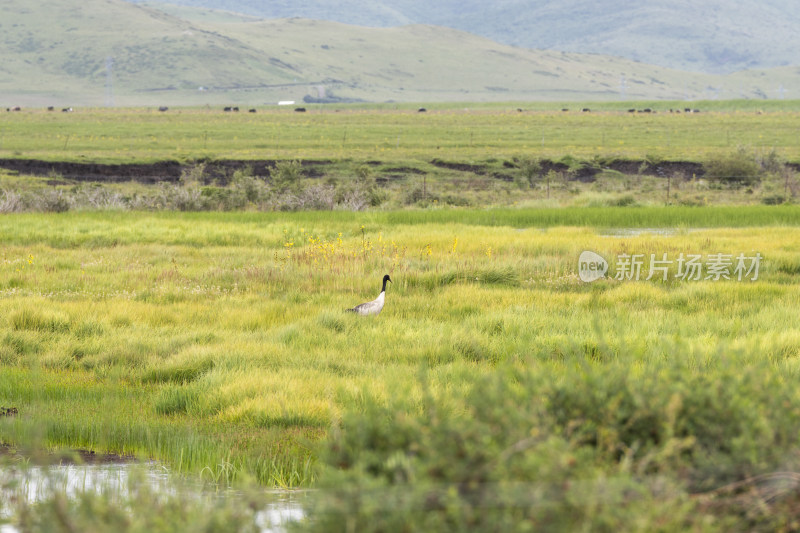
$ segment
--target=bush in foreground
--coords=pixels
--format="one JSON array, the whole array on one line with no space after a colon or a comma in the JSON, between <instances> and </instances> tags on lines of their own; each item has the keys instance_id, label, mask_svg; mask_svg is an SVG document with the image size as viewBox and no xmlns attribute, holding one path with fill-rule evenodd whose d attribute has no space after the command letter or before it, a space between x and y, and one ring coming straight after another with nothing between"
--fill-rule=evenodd
<instances>
[{"instance_id":1,"label":"bush in foreground","mask_svg":"<svg viewBox=\"0 0 800 533\"><path fill-rule=\"evenodd\" d=\"M800 397L769 363L750 363L742 356L725 356L698 372L679 362L649 363L646 371L637 372L634 359L605 353L614 360L596 366L579 358L563 362L570 369L557 376L538 367L502 369L475 385L471 393L460 399L427 393L420 406L406 400L345 417L324 455L323 490L318 493L308 519L296 528L314 531L598 531L774 530L789 527L799 518L797 503L800 481L789 475L773 474L796 463L795 439L800 429Z\"/></svg>"}]
</instances>

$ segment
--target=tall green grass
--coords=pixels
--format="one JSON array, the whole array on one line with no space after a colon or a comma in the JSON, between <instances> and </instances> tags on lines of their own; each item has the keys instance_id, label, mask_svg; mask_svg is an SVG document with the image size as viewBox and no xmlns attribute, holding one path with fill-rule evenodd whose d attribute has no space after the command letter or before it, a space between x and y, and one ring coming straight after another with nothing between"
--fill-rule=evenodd
<instances>
[{"instance_id":1,"label":"tall green grass","mask_svg":"<svg viewBox=\"0 0 800 533\"><path fill-rule=\"evenodd\" d=\"M752 206L745 208L734 206L719 206L703 208L674 206L661 208L609 207L517 209L513 208L464 211L454 210L399 211L386 214L386 221L393 224L438 224L457 223L485 226L539 227L570 226L585 226L603 228L622 228L743 227L783 225L797 225L800 221L800 210L793 206L782 206L776 209L771 206Z\"/></svg>"}]
</instances>

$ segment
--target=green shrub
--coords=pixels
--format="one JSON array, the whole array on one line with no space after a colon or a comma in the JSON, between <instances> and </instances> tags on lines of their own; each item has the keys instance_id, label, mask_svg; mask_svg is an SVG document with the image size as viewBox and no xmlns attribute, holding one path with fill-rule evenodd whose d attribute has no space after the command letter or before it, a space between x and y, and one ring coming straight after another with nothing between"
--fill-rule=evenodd
<instances>
[{"instance_id":1,"label":"green shrub","mask_svg":"<svg viewBox=\"0 0 800 533\"><path fill-rule=\"evenodd\" d=\"M520 172L521 176L528 187L533 188L538 180L541 178L542 166L540 160L535 158L526 157L518 160L516 162Z\"/></svg>"},{"instance_id":2,"label":"green shrub","mask_svg":"<svg viewBox=\"0 0 800 533\"><path fill-rule=\"evenodd\" d=\"M735 524L738 530L772 531L776 525L798 519L791 488L773 491L770 501L761 500L758 491L693 498L689 496L737 482L746 488L771 471L796 468L795 444L800 425L800 397L776 368L749 355L721 354L698 372L686 366L678 353L672 361L648 362L646 370L636 365L636 355L608 351L601 366L587 358L585 347L565 352L561 363L571 369L556 379L533 360L525 365L505 365L479 379L467 394L424 392L422 401L397 396L389 406L367 401L365 411L345 414L340 427L333 431L323 457L322 490L312 498L308 520L295 528L313 531L504 531L727 530ZM473 353L476 342L457 341L458 351Z\"/></svg>"},{"instance_id":3,"label":"green shrub","mask_svg":"<svg viewBox=\"0 0 800 533\"><path fill-rule=\"evenodd\" d=\"M184 168L179 179L180 184L184 185L191 184L197 184L201 182L204 176L206 165L205 163L198 163L188 167Z\"/></svg>"},{"instance_id":4,"label":"green shrub","mask_svg":"<svg viewBox=\"0 0 800 533\"><path fill-rule=\"evenodd\" d=\"M786 161L783 159L774 148L765 154L759 154L758 162L764 171L770 173L777 174L784 170Z\"/></svg>"},{"instance_id":5,"label":"green shrub","mask_svg":"<svg viewBox=\"0 0 800 533\"><path fill-rule=\"evenodd\" d=\"M743 148L739 148L737 151L709 159L704 166L707 178L720 184L732 186L741 186L756 184L760 180L761 167L754 157Z\"/></svg>"},{"instance_id":6,"label":"green shrub","mask_svg":"<svg viewBox=\"0 0 800 533\"><path fill-rule=\"evenodd\" d=\"M266 197L268 193L265 182L261 179L253 175L253 171L251 167L235 171L232 177L231 182L232 187L239 195L244 197L245 202L257 203Z\"/></svg>"},{"instance_id":7,"label":"green shrub","mask_svg":"<svg viewBox=\"0 0 800 533\"><path fill-rule=\"evenodd\" d=\"M223 211L240 209L246 206L247 202L247 196L237 189L213 186L201 187L201 195L202 203L209 206L211 209Z\"/></svg>"},{"instance_id":8,"label":"green shrub","mask_svg":"<svg viewBox=\"0 0 800 533\"><path fill-rule=\"evenodd\" d=\"M275 167L271 169L270 174L272 185L275 190L279 192L286 192L299 193L301 187L302 167L300 162L295 159L290 161L280 161L276 163Z\"/></svg>"}]
</instances>

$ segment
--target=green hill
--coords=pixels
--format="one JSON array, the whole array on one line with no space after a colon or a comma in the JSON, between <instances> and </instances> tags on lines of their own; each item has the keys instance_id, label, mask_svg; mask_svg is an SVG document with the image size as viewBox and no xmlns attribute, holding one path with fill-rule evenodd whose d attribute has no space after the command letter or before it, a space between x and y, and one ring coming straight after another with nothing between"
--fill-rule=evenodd
<instances>
[{"instance_id":1,"label":"green hill","mask_svg":"<svg viewBox=\"0 0 800 533\"><path fill-rule=\"evenodd\" d=\"M134 5L118 0L47 0L32 2L28 0L7 0L0 4L0 53L4 59L1 64L0 95L30 103L103 104L106 98L107 58L112 58L112 87L120 102L150 100L147 93L196 92L200 86L231 89L262 84L287 83L293 79L292 73L263 59L263 55L231 37L203 29L154 9Z\"/></svg>"},{"instance_id":2,"label":"green hill","mask_svg":"<svg viewBox=\"0 0 800 533\"><path fill-rule=\"evenodd\" d=\"M798 85L800 71L793 67L763 71L748 71L725 77L677 71L608 56L532 50L508 46L456 30L424 25L380 29L303 19L259 20L230 13L171 7L164 11L119 0L40 0L7 0L0 5L0 105L103 105L112 101L117 105L175 105L230 104L255 105L314 97L330 101L357 100L376 102L583 100L729 98L778 98L777 87Z\"/></svg>"},{"instance_id":3,"label":"green hill","mask_svg":"<svg viewBox=\"0 0 800 533\"><path fill-rule=\"evenodd\" d=\"M491 2L474 0L269 0L167 0L174 4L229 10L267 18L300 17L378 27L423 24L452 27L506 44L528 48L613 55L668 67L713 73L727 73L750 68L765 68L797 64L797 51L800 46L800 8L796 0L762 0L758 2L738 0L651 0L633 3L614 0L495 0Z\"/></svg>"}]
</instances>

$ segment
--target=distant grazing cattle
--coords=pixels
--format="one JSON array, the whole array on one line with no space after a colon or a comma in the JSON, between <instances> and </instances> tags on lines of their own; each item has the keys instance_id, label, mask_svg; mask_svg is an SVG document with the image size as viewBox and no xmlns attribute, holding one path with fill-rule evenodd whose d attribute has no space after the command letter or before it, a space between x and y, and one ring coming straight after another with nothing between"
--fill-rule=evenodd
<instances>
[{"instance_id":1,"label":"distant grazing cattle","mask_svg":"<svg viewBox=\"0 0 800 533\"><path fill-rule=\"evenodd\" d=\"M232 111L233 110L235 112L239 112L239 107L233 107Z\"/></svg>"},{"instance_id":2,"label":"distant grazing cattle","mask_svg":"<svg viewBox=\"0 0 800 533\"><path fill-rule=\"evenodd\" d=\"M684 112L689 113L691 113L692 109L691 111L691 108L686 108L685 107Z\"/></svg>"},{"instance_id":3,"label":"distant grazing cattle","mask_svg":"<svg viewBox=\"0 0 800 533\"><path fill-rule=\"evenodd\" d=\"M641 111L644 113L651 113L652 111L652 109L650 108L646 108Z\"/></svg>"},{"instance_id":4,"label":"distant grazing cattle","mask_svg":"<svg viewBox=\"0 0 800 533\"><path fill-rule=\"evenodd\" d=\"M425 108L420 108L419 107L418 112L421 113L427 112L427 109Z\"/></svg>"},{"instance_id":5,"label":"distant grazing cattle","mask_svg":"<svg viewBox=\"0 0 800 533\"><path fill-rule=\"evenodd\" d=\"M636 111L636 109L634 108L630 108L632 109L628 109L628 113L635 113Z\"/></svg>"},{"instance_id":6,"label":"distant grazing cattle","mask_svg":"<svg viewBox=\"0 0 800 533\"><path fill-rule=\"evenodd\" d=\"M517 112L523 112L523 109L521 108L517 108Z\"/></svg>"},{"instance_id":7,"label":"distant grazing cattle","mask_svg":"<svg viewBox=\"0 0 800 533\"><path fill-rule=\"evenodd\" d=\"M302 107L298 107L293 110L296 112L306 112L306 108Z\"/></svg>"},{"instance_id":8,"label":"distant grazing cattle","mask_svg":"<svg viewBox=\"0 0 800 533\"><path fill-rule=\"evenodd\" d=\"M168 111L169 108L166 106L160 106L157 111L164 112Z\"/></svg>"},{"instance_id":9,"label":"distant grazing cattle","mask_svg":"<svg viewBox=\"0 0 800 533\"><path fill-rule=\"evenodd\" d=\"M564 112L568 112L569 110L569 108L562 108L561 111Z\"/></svg>"},{"instance_id":10,"label":"distant grazing cattle","mask_svg":"<svg viewBox=\"0 0 800 533\"><path fill-rule=\"evenodd\" d=\"M64 108L63 107L62 112L68 113L69 112L73 112L73 108L71 107L67 107L69 108Z\"/></svg>"},{"instance_id":11,"label":"distant grazing cattle","mask_svg":"<svg viewBox=\"0 0 800 533\"><path fill-rule=\"evenodd\" d=\"M13 106L15 107L7 108L7 112L8 111L16 112L21 111L21 107L19 106Z\"/></svg>"},{"instance_id":12,"label":"distant grazing cattle","mask_svg":"<svg viewBox=\"0 0 800 533\"><path fill-rule=\"evenodd\" d=\"M229 112L233 111L233 107L227 106L229 107L224 107L224 112Z\"/></svg>"},{"instance_id":13,"label":"distant grazing cattle","mask_svg":"<svg viewBox=\"0 0 800 533\"><path fill-rule=\"evenodd\" d=\"M698 113L701 111L698 109L692 109L692 113Z\"/></svg>"},{"instance_id":14,"label":"distant grazing cattle","mask_svg":"<svg viewBox=\"0 0 800 533\"><path fill-rule=\"evenodd\" d=\"M54 111L54 106L48 106L47 109L49 111Z\"/></svg>"},{"instance_id":15,"label":"distant grazing cattle","mask_svg":"<svg viewBox=\"0 0 800 533\"><path fill-rule=\"evenodd\" d=\"M255 113L258 111L254 108L250 108L252 109L249 109L249 113Z\"/></svg>"},{"instance_id":16,"label":"distant grazing cattle","mask_svg":"<svg viewBox=\"0 0 800 533\"><path fill-rule=\"evenodd\" d=\"M589 112L591 111L590 108L582 108L582 112Z\"/></svg>"}]
</instances>

